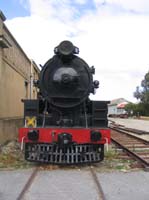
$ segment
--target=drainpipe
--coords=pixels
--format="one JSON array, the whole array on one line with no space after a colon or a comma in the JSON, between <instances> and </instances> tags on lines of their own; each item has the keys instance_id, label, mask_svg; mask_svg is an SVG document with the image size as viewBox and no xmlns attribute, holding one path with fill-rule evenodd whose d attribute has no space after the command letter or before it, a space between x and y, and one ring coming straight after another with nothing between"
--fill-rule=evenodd
<instances>
[{"instance_id":1,"label":"drainpipe","mask_svg":"<svg viewBox=\"0 0 149 200\"><path fill-rule=\"evenodd\" d=\"M33 60L31 59L30 72L30 99L32 99L33 89Z\"/></svg>"}]
</instances>

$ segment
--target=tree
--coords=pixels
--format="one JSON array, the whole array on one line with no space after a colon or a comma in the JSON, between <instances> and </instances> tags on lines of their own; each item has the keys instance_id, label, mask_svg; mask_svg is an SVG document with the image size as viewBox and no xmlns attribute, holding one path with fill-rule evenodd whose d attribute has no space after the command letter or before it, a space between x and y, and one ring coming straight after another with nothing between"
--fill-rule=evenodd
<instances>
[{"instance_id":1,"label":"tree","mask_svg":"<svg viewBox=\"0 0 149 200\"><path fill-rule=\"evenodd\" d=\"M149 115L149 72L145 74L144 78L141 82L141 87L137 86L136 89L136 91L134 93L134 97L138 99L139 101L140 99L140 103L138 104L139 108L139 111L140 109L143 114L144 112L144 115Z\"/></svg>"},{"instance_id":2,"label":"tree","mask_svg":"<svg viewBox=\"0 0 149 200\"><path fill-rule=\"evenodd\" d=\"M130 103L128 103L125 107L125 109L128 113L129 116L138 116L138 114L142 114L141 115L143 114L141 109L140 104Z\"/></svg>"},{"instance_id":3,"label":"tree","mask_svg":"<svg viewBox=\"0 0 149 200\"><path fill-rule=\"evenodd\" d=\"M137 100L141 98L141 93L138 85L136 88L136 91L134 93L134 97L138 99Z\"/></svg>"}]
</instances>

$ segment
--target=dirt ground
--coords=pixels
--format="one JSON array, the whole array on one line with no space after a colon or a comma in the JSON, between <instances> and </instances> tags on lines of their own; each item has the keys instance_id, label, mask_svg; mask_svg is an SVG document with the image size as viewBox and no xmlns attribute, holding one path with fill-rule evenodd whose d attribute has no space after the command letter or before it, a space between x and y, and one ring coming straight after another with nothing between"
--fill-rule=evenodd
<instances>
[{"instance_id":1,"label":"dirt ground","mask_svg":"<svg viewBox=\"0 0 149 200\"><path fill-rule=\"evenodd\" d=\"M3 146L0 147L0 170L8 169L12 169L12 170L16 169L20 169L31 168L35 166L37 164L25 161L24 156L24 151L23 153L20 149L20 144L16 141L18 140L14 140L9 142ZM114 171L112 170L124 171L122 172L133 170L138 168L139 167L138 164L131 159L127 159L129 158L124 156L123 155L121 151L119 152L115 149L113 145L110 145L109 147L109 151L107 152L105 148L105 158L102 162L94 164L93 164L97 169L97 170L102 172L107 171ZM43 164L45 165L41 165L41 168L50 170L54 168L70 169L71 168L80 168L80 165L72 166L63 166L51 165L47 165ZM84 169L85 168L91 165L83 165Z\"/></svg>"}]
</instances>

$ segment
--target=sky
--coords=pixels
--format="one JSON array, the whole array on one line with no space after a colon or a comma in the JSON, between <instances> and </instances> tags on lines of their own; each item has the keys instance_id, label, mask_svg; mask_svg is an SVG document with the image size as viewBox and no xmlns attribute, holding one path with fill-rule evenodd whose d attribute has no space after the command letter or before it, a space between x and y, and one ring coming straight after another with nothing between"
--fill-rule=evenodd
<instances>
[{"instance_id":1,"label":"sky","mask_svg":"<svg viewBox=\"0 0 149 200\"><path fill-rule=\"evenodd\" d=\"M118 98L124 98L135 103L137 100L133 97L133 93L140 84L146 74L149 70L149 0L0 0L0 8L6 17L5 23L25 52L26 54L38 64L44 65L47 60L53 56L53 50L62 40L69 40L81 50L79 56L87 62L89 66L94 66L96 70L96 73L94 77L95 80L99 80L100 86L95 95L90 97L93 99L100 100L112 100Z\"/></svg>"}]
</instances>

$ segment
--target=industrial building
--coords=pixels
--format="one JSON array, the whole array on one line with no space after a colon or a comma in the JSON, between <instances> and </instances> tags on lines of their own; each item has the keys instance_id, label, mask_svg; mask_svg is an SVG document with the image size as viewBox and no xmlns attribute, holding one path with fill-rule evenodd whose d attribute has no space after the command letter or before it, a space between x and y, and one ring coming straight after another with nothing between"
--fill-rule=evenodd
<instances>
[{"instance_id":1,"label":"industrial building","mask_svg":"<svg viewBox=\"0 0 149 200\"><path fill-rule=\"evenodd\" d=\"M23 109L23 104L20 99L32 98L36 98L37 92L33 84L33 80L38 78L39 73L39 69L33 60L29 59L25 53L11 33L6 26L4 22L6 18L0 10L0 139L1 143L7 140L11 139L15 137L19 127L22 125Z\"/></svg>"}]
</instances>

